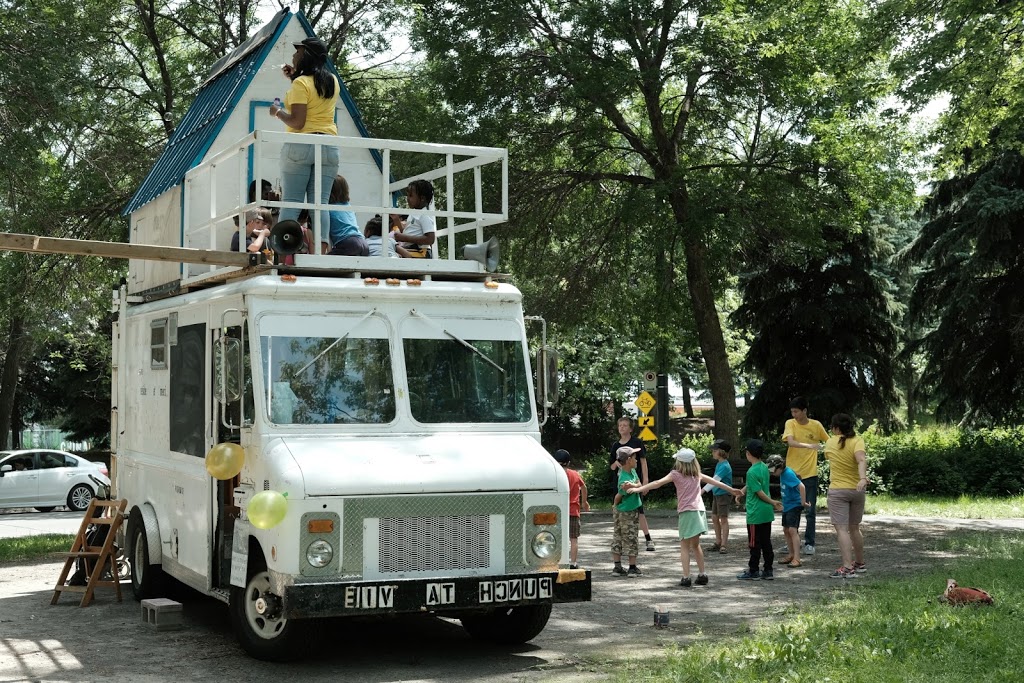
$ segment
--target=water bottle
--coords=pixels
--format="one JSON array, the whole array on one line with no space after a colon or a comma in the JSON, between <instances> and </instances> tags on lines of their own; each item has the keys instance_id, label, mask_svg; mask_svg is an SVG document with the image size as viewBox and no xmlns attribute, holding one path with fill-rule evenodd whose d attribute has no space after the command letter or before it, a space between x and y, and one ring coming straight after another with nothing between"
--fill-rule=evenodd
<instances>
[{"instance_id":1,"label":"water bottle","mask_svg":"<svg viewBox=\"0 0 1024 683\"><path fill-rule=\"evenodd\" d=\"M279 97L275 97L273 101L274 106L278 108L282 108L282 102L280 98Z\"/></svg>"}]
</instances>

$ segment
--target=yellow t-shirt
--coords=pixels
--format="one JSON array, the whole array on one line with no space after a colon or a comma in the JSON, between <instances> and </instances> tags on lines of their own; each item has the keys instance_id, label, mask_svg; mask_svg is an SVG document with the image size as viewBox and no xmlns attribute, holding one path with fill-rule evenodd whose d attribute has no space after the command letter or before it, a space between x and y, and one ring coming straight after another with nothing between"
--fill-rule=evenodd
<instances>
[{"instance_id":1,"label":"yellow t-shirt","mask_svg":"<svg viewBox=\"0 0 1024 683\"><path fill-rule=\"evenodd\" d=\"M334 82L334 94L332 98L323 98L317 93L313 77L308 75L300 76L294 80L285 97L284 108L290 111L293 104L305 104L307 108L305 124L301 129L295 129L286 125L286 131L296 133L320 133L332 135L338 134L334 118L337 102L339 98L340 88L338 80L332 75Z\"/></svg>"},{"instance_id":2,"label":"yellow t-shirt","mask_svg":"<svg viewBox=\"0 0 1024 683\"><path fill-rule=\"evenodd\" d=\"M830 489L856 489L860 479L860 475L855 455L856 451L866 451L864 440L859 436L847 438L841 450L839 446L840 436L831 436L825 444L825 456L830 462Z\"/></svg>"},{"instance_id":3,"label":"yellow t-shirt","mask_svg":"<svg viewBox=\"0 0 1024 683\"><path fill-rule=\"evenodd\" d=\"M827 441L829 436L820 422L811 418L806 425L799 424L796 419L789 419L785 424L784 433L781 439L784 443L790 435L797 441L804 443L813 443ZM817 475L817 450L789 447L787 451L786 464L802 479Z\"/></svg>"}]
</instances>

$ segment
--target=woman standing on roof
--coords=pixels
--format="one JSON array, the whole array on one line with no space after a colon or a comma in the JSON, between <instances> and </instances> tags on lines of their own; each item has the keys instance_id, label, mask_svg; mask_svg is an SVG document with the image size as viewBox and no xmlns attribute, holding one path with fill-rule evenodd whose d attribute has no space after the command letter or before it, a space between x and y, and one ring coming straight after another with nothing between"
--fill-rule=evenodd
<instances>
[{"instance_id":1,"label":"woman standing on roof","mask_svg":"<svg viewBox=\"0 0 1024 683\"><path fill-rule=\"evenodd\" d=\"M311 37L293 45L296 49L290 65L285 65L282 71L293 82L285 97L284 106L270 105L270 115L284 122L287 132L336 136L335 112L341 85L327 67L327 48L319 39ZM320 166L315 168L315 145L300 143L284 143L281 155L283 202L328 202L333 182L339 166L339 150L336 146L324 145L320 147ZM325 237L329 227L329 210L323 210L320 215L319 225L321 238ZM300 211L296 206L281 209L280 220L296 219ZM320 181L319 198L314 190L318 174Z\"/></svg>"}]
</instances>

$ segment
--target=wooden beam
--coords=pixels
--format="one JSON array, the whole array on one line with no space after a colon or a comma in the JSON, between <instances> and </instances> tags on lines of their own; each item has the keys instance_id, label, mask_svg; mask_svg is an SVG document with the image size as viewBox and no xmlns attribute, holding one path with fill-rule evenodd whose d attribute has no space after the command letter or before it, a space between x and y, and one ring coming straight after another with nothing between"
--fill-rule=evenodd
<instances>
[{"instance_id":1,"label":"wooden beam","mask_svg":"<svg viewBox=\"0 0 1024 683\"><path fill-rule=\"evenodd\" d=\"M132 244L87 240L45 237L31 235L0 232L0 250L4 250L43 254L64 254L113 258L137 259L225 266L244 267L255 264L250 259L250 254L237 252L138 244ZM261 259L263 255L253 255Z\"/></svg>"}]
</instances>

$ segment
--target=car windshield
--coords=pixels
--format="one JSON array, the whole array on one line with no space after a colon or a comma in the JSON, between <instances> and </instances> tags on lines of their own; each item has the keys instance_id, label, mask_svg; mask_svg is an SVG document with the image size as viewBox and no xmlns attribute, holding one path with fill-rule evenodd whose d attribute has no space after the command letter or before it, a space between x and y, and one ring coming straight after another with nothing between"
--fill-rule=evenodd
<instances>
[{"instance_id":1,"label":"car windshield","mask_svg":"<svg viewBox=\"0 0 1024 683\"><path fill-rule=\"evenodd\" d=\"M271 422L281 424L387 423L396 418L391 356L386 326L382 320L368 314L364 316L283 316L261 321L261 352L266 401Z\"/></svg>"},{"instance_id":2,"label":"car windshield","mask_svg":"<svg viewBox=\"0 0 1024 683\"><path fill-rule=\"evenodd\" d=\"M403 341L409 384L411 409L414 418L421 423L463 422L504 423L522 423L532 418L523 348L519 340L469 339L449 334L440 339L426 339L408 338Z\"/></svg>"}]
</instances>

